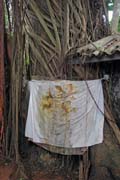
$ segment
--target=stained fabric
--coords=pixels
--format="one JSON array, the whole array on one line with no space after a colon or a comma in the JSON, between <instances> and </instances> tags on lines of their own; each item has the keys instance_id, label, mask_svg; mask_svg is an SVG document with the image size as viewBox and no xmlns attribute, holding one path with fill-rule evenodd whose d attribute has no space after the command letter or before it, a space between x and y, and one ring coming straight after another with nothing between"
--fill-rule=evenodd
<instances>
[{"instance_id":1,"label":"stained fabric","mask_svg":"<svg viewBox=\"0 0 120 180\"><path fill-rule=\"evenodd\" d=\"M104 112L104 102L102 85L101 80L79 81L70 81L66 80L54 81L39 81L33 80L29 82L30 97L29 102L27 121L26 124L25 136L32 140L34 142L43 146L48 149L55 151L55 148L50 147L58 147L58 151L62 149L62 154L64 154L64 148L68 149L68 154L71 152L72 155L71 149L77 150L83 147L88 147L97 144L102 143L103 139Z\"/></svg>"},{"instance_id":2,"label":"stained fabric","mask_svg":"<svg viewBox=\"0 0 120 180\"><path fill-rule=\"evenodd\" d=\"M82 155L89 149L87 147L77 148L67 148L54 146L45 144L38 144L38 145L48 151L59 154L66 155Z\"/></svg>"}]
</instances>

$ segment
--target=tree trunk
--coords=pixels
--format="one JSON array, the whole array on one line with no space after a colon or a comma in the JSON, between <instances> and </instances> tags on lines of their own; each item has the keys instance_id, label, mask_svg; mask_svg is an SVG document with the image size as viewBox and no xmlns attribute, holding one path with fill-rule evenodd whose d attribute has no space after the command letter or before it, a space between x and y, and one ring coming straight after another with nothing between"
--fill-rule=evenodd
<instances>
[{"instance_id":1,"label":"tree trunk","mask_svg":"<svg viewBox=\"0 0 120 180\"><path fill-rule=\"evenodd\" d=\"M3 118L4 114L3 116L4 112L3 114L4 108L4 11L3 4L3 0L0 0L0 152L1 154L1 149L3 149L3 122L4 116Z\"/></svg>"},{"instance_id":2,"label":"tree trunk","mask_svg":"<svg viewBox=\"0 0 120 180\"><path fill-rule=\"evenodd\" d=\"M115 0L114 5L113 15L112 22L111 26L112 30L113 33L117 33L118 31L118 26L120 11L120 0Z\"/></svg>"}]
</instances>

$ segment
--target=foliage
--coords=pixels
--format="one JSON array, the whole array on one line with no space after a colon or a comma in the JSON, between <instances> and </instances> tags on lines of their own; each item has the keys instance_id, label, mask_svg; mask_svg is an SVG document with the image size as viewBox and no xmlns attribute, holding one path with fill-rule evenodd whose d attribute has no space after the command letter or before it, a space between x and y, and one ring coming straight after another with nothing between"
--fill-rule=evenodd
<instances>
[{"instance_id":1,"label":"foliage","mask_svg":"<svg viewBox=\"0 0 120 180\"><path fill-rule=\"evenodd\" d=\"M106 0L106 3L108 11L113 11L114 4L114 0Z\"/></svg>"},{"instance_id":2,"label":"foliage","mask_svg":"<svg viewBox=\"0 0 120 180\"><path fill-rule=\"evenodd\" d=\"M119 21L118 28L118 32L120 32L120 19Z\"/></svg>"}]
</instances>

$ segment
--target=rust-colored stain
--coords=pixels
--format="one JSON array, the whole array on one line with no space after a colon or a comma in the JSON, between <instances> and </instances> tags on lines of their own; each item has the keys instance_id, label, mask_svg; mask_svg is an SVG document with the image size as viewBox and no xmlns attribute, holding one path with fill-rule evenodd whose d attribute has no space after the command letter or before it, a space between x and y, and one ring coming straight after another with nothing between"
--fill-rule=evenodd
<instances>
[{"instance_id":1,"label":"rust-colored stain","mask_svg":"<svg viewBox=\"0 0 120 180\"><path fill-rule=\"evenodd\" d=\"M66 114L67 112L67 114L71 112L72 108L71 107L71 101L66 101L61 104L61 108L63 109Z\"/></svg>"},{"instance_id":2,"label":"rust-colored stain","mask_svg":"<svg viewBox=\"0 0 120 180\"><path fill-rule=\"evenodd\" d=\"M49 92L45 95L42 97L41 103L41 107L43 111L46 110L49 112L52 111L53 102L53 98L51 93L49 89Z\"/></svg>"},{"instance_id":3,"label":"rust-colored stain","mask_svg":"<svg viewBox=\"0 0 120 180\"><path fill-rule=\"evenodd\" d=\"M52 92L51 92L49 88L48 92L44 95L43 95L41 100L40 107L42 111L48 113L46 114L51 113L54 111L54 108L60 110L62 110L64 116L69 116L67 115L71 112L75 112L78 110L74 107L72 107L72 102L75 98L73 94L76 92L75 87L71 84L67 84L63 87L56 85L54 91L54 95L53 97ZM69 96L69 100L68 98Z\"/></svg>"}]
</instances>

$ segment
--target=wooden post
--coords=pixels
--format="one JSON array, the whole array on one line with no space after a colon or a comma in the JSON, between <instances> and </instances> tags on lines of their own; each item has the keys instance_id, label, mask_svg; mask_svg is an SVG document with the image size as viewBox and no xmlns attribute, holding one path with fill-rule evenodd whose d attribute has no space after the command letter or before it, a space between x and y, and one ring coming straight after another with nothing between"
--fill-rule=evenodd
<instances>
[{"instance_id":1,"label":"wooden post","mask_svg":"<svg viewBox=\"0 0 120 180\"><path fill-rule=\"evenodd\" d=\"M3 146L3 130L4 124L3 126L4 122L4 9L3 0L0 0L0 151L2 150Z\"/></svg>"}]
</instances>

